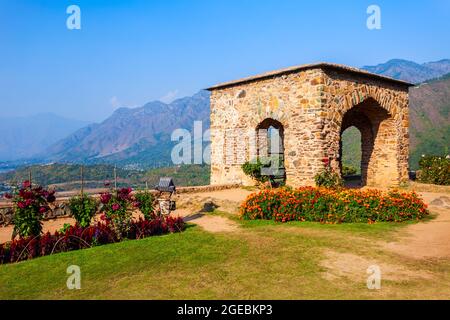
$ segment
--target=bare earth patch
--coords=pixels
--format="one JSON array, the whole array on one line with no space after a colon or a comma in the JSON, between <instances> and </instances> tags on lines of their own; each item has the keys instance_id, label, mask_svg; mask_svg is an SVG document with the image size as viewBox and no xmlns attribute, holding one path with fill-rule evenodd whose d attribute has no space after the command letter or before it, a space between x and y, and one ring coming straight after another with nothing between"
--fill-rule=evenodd
<instances>
[{"instance_id":1,"label":"bare earth patch","mask_svg":"<svg viewBox=\"0 0 450 320\"><path fill-rule=\"evenodd\" d=\"M188 209L192 212L202 211L203 212L210 212L216 209L233 214L237 214L239 205L245 200L247 196L253 192L242 189L228 189L224 190L211 192L188 194L180 194L175 196L178 208Z\"/></svg>"},{"instance_id":2,"label":"bare earth patch","mask_svg":"<svg viewBox=\"0 0 450 320\"><path fill-rule=\"evenodd\" d=\"M53 233L59 230L63 227L65 223L71 224L71 225L75 224L75 219L71 218L57 218L59 219L49 220L44 222L43 225L43 231L44 233L48 232ZM13 231L14 225L10 225L6 227L0 227L0 243L4 243L11 240L11 238Z\"/></svg>"},{"instance_id":3,"label":"bare earth patch","mask_svg":"<svg viewBox=\"0 0 450 320\"><path fill-rule=\"evenodd\" d=\"M211 215L206 214L211 211L218 210L237 215L239 206L252 191L241 189L229 189L219 191L209 192L194 194L182 194L175 197L178 209L172 213L175 216L182 216L186 222L190 222L201 226L205 231L212 232L235 232L239 230L238 224L231 220L221 216Z\"/></svg>"},{"instance_id":4,"label":"bare earth patch","mask_svg":"<svg viewBox=\"0 0 450 320\"><path fill-rule=\"evenodd\" d=\"M238 227L236 223L235 223L229 219L223 217L217 216L210 216L204 215L192 221L194 223L200 226L204 229L209 232L233 232L238 231Z\"/></svg>"},{"instance_id":5,"label":"bare earth patch","mask_svg":"<svg viewBox=\"0 0 450 320\"><path fill-rule=\"evenodd\" d=\"M218 216L207 215L203 213L199 212L200 213L191 214L188 210L182 209L174 211L174 215L183 217L185 222L188 222L196 224L203 228L205 231L212 232L235 232L239 230L238 225L233 221L224 217Z\"/></svg>"},{"instance_id":6,"label":"bare earth patch","mask_svg":"<svg viewBox=\"0 0 450 320\"><path fill-rule=\"evenodd\" d=\"M404 235L400 241L385 243L383 247L398 254L417 259L440 258L450 258L450 209L448 206L448 195L444 194L423 192L421 194L426 203L431 204L429 208L432 214L436 214L438 216L433 220L412 225L406 228Z\"/></svg>"},{"instance_id":7,"label":"bare earth patch","mask_svg":"<svg viewBox=\"0 0 450 320\"><path fill-rule=\"evenodd\" d=\"M386 280L399 281L415 279L430 279L434 276L430 273L422 271L419 272L407 269L403 266L394 264L390 264L350 253L342 253L326 249L324 253L326 257L321 263L321 266L328 270L323 275L324 278L331 281L345 277L356 282L364 283L368 276L367 270L370 266L377 265L380 269L382 279Z\"/></svg>"}]
</instances>

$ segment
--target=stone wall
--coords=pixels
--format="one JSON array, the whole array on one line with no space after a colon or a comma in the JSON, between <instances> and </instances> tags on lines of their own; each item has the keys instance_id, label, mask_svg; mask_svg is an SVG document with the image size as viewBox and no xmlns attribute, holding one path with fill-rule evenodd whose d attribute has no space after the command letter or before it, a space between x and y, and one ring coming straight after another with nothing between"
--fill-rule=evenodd
<instances>
[{"instance_id":1,"label":"stone wall","mask_svg":"<svg viewBox=\"0 0 450 320\"><path fill-rule=\"evenodd\" d=\"M242 163L251 159L256 154L255 149L256 129L261 122L269 118L280 122L283 126L286 175L286 183L292 186L313 185L315 175L324 168L323 158L330 158L333 169L340 170L341 135L345 127L355 125L361 130L363 138L363 167L366 184L378 186L395 185L408 178L407 170L408 150L408 89L406 85L324 68L313 68L211 89L211 184L242 183L246 185L255 183L244 175L241 169ZM349 111L349 116L344 124L344 117Z\"/></svg>"},{"instance_id":2,"label":"stone wall","mask_svg":"<svg viewBox=\"0 0 450 320\"><path fill-rule=\"evenodd\" d=\"M43 221L64 217L69 217L71 214L70 210L67 205L67 202L63 201L59 201L55 203L54 208L46 213L45 213ZM0 227L5 226L12 224L13 214L14 216L14 211L11 205L4 204L0 209Z\"/></svg>"},{"instance_id":3,"label":"stone wall","mask_svg":"<svg viewBox=\"0 0 450 320\"><path fill-rule=\"evenodd\" d=\"M362 146L366 149L365 160L368 164L367 185L376 186L392 186L408 180L409 130L408 88L404 86L359 76L351 75L334 71L324 71L324 81L322 98L324 109L326 113L324 118L325 148L327 154L332 160L333 167L339 168L339 149L340 135L345 115L355 111L366 116L370 123L370 132L373 141L364 141ZM346 126L353 125L354 118L350 117ZM369 127L366 125L359 128L362 133ZM372 152L367 153L367 149Z\"/></svg>"}]
</instances>

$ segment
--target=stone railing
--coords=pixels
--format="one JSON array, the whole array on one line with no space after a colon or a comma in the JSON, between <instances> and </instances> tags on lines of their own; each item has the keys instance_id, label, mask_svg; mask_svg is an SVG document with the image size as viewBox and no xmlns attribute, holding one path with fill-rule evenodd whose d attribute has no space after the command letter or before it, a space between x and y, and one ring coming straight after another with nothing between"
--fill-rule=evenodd
<instances>
[{"instance_id":1,"label":"stone railing","mask_svg":"<svg viewBox=\"0 0 450 320\"><path fill-rule=\"evenodd\" d=\"M68 207L67 202L70 197L77 194L74 192L72 193L68 192L62 193L56 193L57 199L50 210L44 215L44 221L47 220L71 216L70 208ZM240 188L240 184L228 184L226 185L212 185L204 186L182 187L177 188L176 192L177 194L196 193L200 193L217 191L236 188ZM4 201L0 201L0 227L8 226L12 223L12 219L14 214L12 203ZM99 193L100 192L90 194L94 197L99 197ZM149 191L155 195L159 193L154 190ZM99 192L107 191L103 190Z\"/></svg>"}]
</instances>

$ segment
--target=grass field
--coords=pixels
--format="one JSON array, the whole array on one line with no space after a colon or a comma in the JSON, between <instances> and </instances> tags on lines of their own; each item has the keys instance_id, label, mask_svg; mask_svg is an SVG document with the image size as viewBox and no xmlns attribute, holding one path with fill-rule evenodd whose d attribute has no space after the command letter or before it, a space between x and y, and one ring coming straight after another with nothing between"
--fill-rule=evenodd
<instances>
[{"instance_id":1,"label":"grass field","mask_svg":"<svg viewBox=\"0 0 450 320\"><path fill-rule=\"evenodd\" d=\"M216 212L212 214L227 216L240 224L239 231L230 233L209 233L192 224L184 233L154 237L39 258L21 263L0 266L0 299L385 299L450 298L450 285L448 279L450 264L448 260L428 260L420 262L391 254L378 245L380 240L387 241L395 239L406 224L393 224L381 223L373 225L361 224L323 225L315 223L297 223L279 224L269 221L241 221L223 212ZM365 261L374 261L390 272L391 276L382 279L382 290L368 290L366 284L367 277ZM81 269L81 290L68 290L66 284L68 276L66 269L69 265L78 265ZM358 257L355 261L346 261L350 258ZM401 270L394 267L401 265Z\"/></svg>"}]
</instances>

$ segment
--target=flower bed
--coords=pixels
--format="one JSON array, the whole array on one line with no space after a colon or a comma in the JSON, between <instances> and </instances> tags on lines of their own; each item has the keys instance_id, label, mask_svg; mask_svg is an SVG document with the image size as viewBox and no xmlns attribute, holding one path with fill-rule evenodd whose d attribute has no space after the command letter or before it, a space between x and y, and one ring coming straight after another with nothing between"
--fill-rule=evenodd
<instances>
[{"instance_id":1,"label":"flower bed","mask_svg":"<svg viewBox=\"0 0 450 320\"><path fill-rule=\"evenodd\" d=\"M385 192L378 190L330 189L318 187L304 187L293 190L286 189L266 190L248 196L245 202L241 205L240 212L242 219L270 219L281 222L294 221L312 221L326 223L361 222L372 223L378 221L398 222L421 219L428 215L427 206L415 192L409 193L394 191Z\"/></svg>"},{"instance_id":2,"label":"flower bed","mask_svg":"<svg viewBox=\"0 0 450 320\"><path fill-rule=\"evenodd\" d=\"M117 233L112 224L107 221L105 222L100 222L95 225L83 228L78 225L74 226L70 226L63 232L48 233L34 237L33 236L21 238L0 245L0 264L11 263L60 252L64 252L82 249L100 245L118 242L122 239L117 236ZM126 235L126 239L138 239L150 236L179 232L185 230L185 224L182 218L174 218L169 216L147 220L133 220Z\"/></svg>"}]
</instances>

